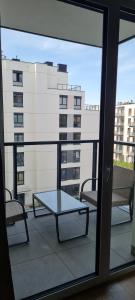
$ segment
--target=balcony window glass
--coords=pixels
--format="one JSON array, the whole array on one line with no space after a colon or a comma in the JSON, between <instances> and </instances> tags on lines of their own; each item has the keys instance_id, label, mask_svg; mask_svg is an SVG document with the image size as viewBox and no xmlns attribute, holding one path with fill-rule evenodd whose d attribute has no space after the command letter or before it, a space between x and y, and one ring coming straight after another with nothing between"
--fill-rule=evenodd
<instances>
[{"instance_id":1,"label":"balcony window glass","mask_svg":"<svg viewBox=\"0 0 135 300\"><path fill-rule=\"evenodd\" d=\"M67 163L67 151L62 151L61 162L62 163Z\"/></svg>"},{"instance_id":2,"label":"balcony window glass","mask_svg":"<svg viewBox=\"0 0 135 300\"><path fill-rule=\"evenodd\" d=\"M81 101L82 97L78 96L74 96L74 109L79 110L81 109Z\"/></svg>"},{"instance_id":3,"label":"balcony window glass","mask_svg":"<svg viewBox=\"0 0 135 300\"><path fill-rule=\"evenodd\" d=\"M16 107L23 107L23 93L14 92L13 95L13 106Z\"/></svg>"},{"instance_id":4,"label":"balcony window glass","mask_svg":"<svg viewBox=\"0 0 135 300\"><path fill-rule=\"evenodd\" d=\"M59 117L59 127L67 127L67 115L63 114L60 114Z\"/></svg>"},{"instance_id":5,"label":"balcony window glass","mask_svg":"<svg viewBox=\"0 0 135 300\"><path fill-rule=\"evenodd\" d=\"M78 167L74 168L72 168L72 174L73 178L71 179L79 179L80 177L80 168Z\"/></svg>"},{"instance_id":6,"label":"balcony window glass","mask_svg":"<svg viewBox=\"0 0 135 300\"><path fill-rule=\"evenodd\" d=\"M67 180L67 169L63 169L65 168L61 169L61 180Z\"/></svg>"},{"instance_id":7,"label":"balcony window glass","mask_svg":"<svg viewBox=\"0 0 135 300\"><path fill-rule=\"evenodd\" d=\"M59 98L59 108L62 109L67 109L67 101L68 97L65 95L60 95Z\"/></svg>"},{"instance_id":8,"label":"balcony window glass","mask_svg":"<svg viewBox=\"0 0 135 300\"><path fill-rule=\"evenodd\" d=\"M78 196L79 194L79 184L75 184L71 185L68 185L64 186L63 185L61 189L67 193L72 196Z\"/></svg>"},{"instance_id":9,"label":"balcony window glass","mask_svg":"<svg viewBox=\"0 0 135 300\"><path fill-rule=\"evenodd\" d=\"M17 172L17 185L23 185L24 183L24 171L21 171Z\"/></svg>"},{"instance_id":10,"label":"balcony window glass","mask_svg":"<svg viewBox=\"0 0 135 300\"><path fill-rule=\"evenodd\" d=\"M17 166L24 166L24 153L22 152L18 152L17 155Z\"/></svg>"},{"instance_id":11,"label":"balcony window glass","mask_svg":"<svg viewBox=\"0 0 135 300\"><path fill-rule=\"evenodd\" d=\"M25 193L21 193L17 195L17 200L19 200L24 206L25 204Z\"/></svg>"},{"instance_id":12,"label":"balcony window glass","mask_svg":"<svg viewBox=\"0 0 135 300\"><path fill-rule=\"evenodd\" d=\"M20 71L13 70L13 85L22 86L23 84L23 73L24 72Z\"/></svg>"},{"instance_id":13,"label":"balcony window glass","mask_svg":"<svg viewBox=\"0 0 135 300\"><path fill-rule=\"evenodd\" d=\"M80 167L75 167L71 168L65 168L61 169L61 180L68 180L79 179L80 177Z\"/></svg>"},{"instance_id":14,"label":"balcony window glass","mask_svg":"<svg viewBox=\"0 0 135 300\"><path fill-rule=\"evenodd\" d=\"M74 115L74 127L80 128L81 126L81 115Z\"/></svg>"},{"instance_id":15,"label":"balcony window glass","mask_svg":"<svg viewBox=\"0 0 135 300\"><path fill-rule=\"evenodd\" d=\"M23 127L23 113L14 113L14 127Z\"/></svg>"},{"instance_id":16,"label":"balcony window glass","mask_svg":"<svg viewBox=\"0 0 135 300\"><path fill-rule=\"evenodd\" d=\"M59 140L67 140L67 133L60 133L59 136Z\"/></svg>"},{"instance_id":17,"label":"balcony window glass","mask_svg":"<svg viewBox=\"0 0 135 300\"><path fill-rule=\"evenodd\" d=\"M80 160L80 150L74 150L73 153L73 162L79 162Z\"/></svg>"}]
</instances>

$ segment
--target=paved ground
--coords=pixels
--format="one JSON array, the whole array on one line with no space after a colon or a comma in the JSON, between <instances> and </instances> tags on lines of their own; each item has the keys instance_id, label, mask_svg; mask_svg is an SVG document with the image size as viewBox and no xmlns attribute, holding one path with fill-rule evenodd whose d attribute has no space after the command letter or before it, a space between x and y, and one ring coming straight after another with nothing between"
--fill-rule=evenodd
<instances>
[{"instance_id":1,"label":"paved ground","mask_svg":"<svg viewBox=\"0 0 135 300\"><path fill-rule=\"evenodd\" d=\"M35 219L32 213L29 213L28 223L30 238L30 245L18 246L10 248L10 256L12 268L12 273L16 299L20 299L67 282L80 277L91 273L95 271L95 250L96 228L96 213L90 214L89 232L88 237L84 237L61 244L57 242L55 226L55 220L53 216L44 217ZM110 267L113 268L123 264L134 259L130 254L131 238L131 223L112 227L111 250L111 254ZM61 216L60 221L61 235L65 238L77 234L84 233L85 215L80 215L77 213L65 216ZM25 238L24 231L23 222L18 222L13 226L8 228L9 243L11 242L20 241ZM128 218L128 214L117 208L114 208L112 221L113 223L124 220Z\"/></svg>"}]
</instances>

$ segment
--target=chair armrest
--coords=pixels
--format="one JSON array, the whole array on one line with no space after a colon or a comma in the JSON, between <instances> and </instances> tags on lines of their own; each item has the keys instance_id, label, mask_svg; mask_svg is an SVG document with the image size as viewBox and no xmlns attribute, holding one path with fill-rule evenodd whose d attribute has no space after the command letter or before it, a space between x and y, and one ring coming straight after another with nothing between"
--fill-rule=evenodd
<instances>
[{"instance_id":1,"label":"chair armrest","mask_svg":"<svg viewBox=\"0 0 135 300\"><path fill-rule=\"evenodd\" d=\"M6 188L3 189L8 192L10 196L10 200L12 200L12 194L10 190Z\"/></svg>"},{"instance_id":2,"label":"chair armrest","mask_svg":"<svg viewBox=\"0 0 135 300\"><path fill-rule=\"evenodd\" d=\"M81 188L81 192L83 192L84 185L89 181L96 180L98 180L98 178L89 178L87 179L82 183Z\"/></svg>"}]
</instances>

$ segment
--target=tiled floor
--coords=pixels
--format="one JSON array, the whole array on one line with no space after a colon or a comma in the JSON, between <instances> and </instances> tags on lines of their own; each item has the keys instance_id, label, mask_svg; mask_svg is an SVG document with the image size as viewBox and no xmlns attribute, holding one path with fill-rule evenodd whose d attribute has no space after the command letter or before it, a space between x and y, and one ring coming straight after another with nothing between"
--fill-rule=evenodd
<instances>
[{"instance_id":1,"label":"tiled floor","mask_svg":"<svg viewBox=\"0 0 135 300\"><path fill-rule=\"evenodd\" d=\"M12 273L16 299L20 299L70 281L95 271L95 251L96 229L96 213L90 214L89 232L88 237L84 237L61 244L57 243L55 224L55 220L53 216L44 217L35 219L30 212L28 220L28 225L30 237L30 241L29 245L23 245L10 248L10 256L12 268ZM131 223L121 225L112 227L111 254L110 264L111 268L121 265L135 258L130 255L131 239ZM77 213L63 216L60 219L61 236L65 238L77 234L83 233L85 222L85 215L80 215ZM21 241L25 237L24 232L23 222L17 222L15 226L8 227L9 242ZM113 216L112 221L113 223L127 219L129 215L116 207L113 211Z\"/></svg>"}]
</instances>

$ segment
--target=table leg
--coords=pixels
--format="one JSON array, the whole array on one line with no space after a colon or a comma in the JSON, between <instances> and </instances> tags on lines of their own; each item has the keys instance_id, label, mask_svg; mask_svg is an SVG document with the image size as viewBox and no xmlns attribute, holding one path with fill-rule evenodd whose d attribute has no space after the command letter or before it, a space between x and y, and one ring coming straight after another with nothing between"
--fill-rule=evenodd
<instances>
[{"instance_id":1,"label":"table leg","mask_svg":"<svg viewBox=\"0 0 135 300\"><path fill-rule=\"evenodd\" d=\"M58 215L55 215L56 223L56 229L57 237L59 244L61 242L60 239L59 228Z\"/></svg>"},{"instance_id":2,"label":"table leg","mask_svg":"<svg viewBox=\"0 0 135 300\"><path fill-rule=\"evenodd\" d=\"M89 223L89 208L87 208L86 211L86 228L85 235L88 235L88 231Z\"/></svg>"},{"instance_id":3,"label":"table leg","mask_svg":"<svg viewBox=\"0 0 135 300\"><path fill-rule=\"evenodd\" d=\"M34 217L36 217L35 205L34 196L33 194L32 199L33 205L33 209Z\"/></svg>"},{"instance_id":4,"label":"table leg","mask_svg":"<svg viewBox=\"0 0 135 300\"><path fill-rule=\"evenodd\" d=\"M62 240L60 239L59 224L59 218L58 220L59 215L55 215L56 223L56 230L58 242L61 243L72 240L78 238L83 237L88 235L89 221L89 209L88 207L82 210L86 210L85 215L86 213L86 222L85 233L80 235L74 236L70 238ZM67 213L65 214L69 214L71 213Z\"/></svg>"}]
</instances>

